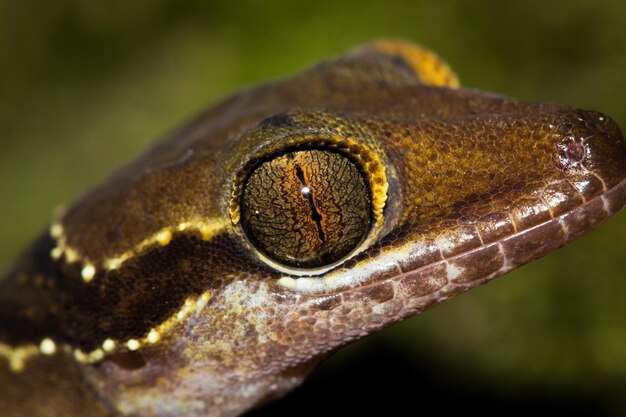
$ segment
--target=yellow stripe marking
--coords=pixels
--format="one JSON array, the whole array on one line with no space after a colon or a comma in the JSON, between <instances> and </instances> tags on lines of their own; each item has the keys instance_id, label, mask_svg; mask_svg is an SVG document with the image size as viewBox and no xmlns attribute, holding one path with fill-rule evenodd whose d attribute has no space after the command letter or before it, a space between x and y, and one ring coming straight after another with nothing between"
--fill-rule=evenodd
<instances>
[{"instance_id":1,"label":"yellow stripe marking","mask_svg":"<svg viewBox=\"0 0 626 417\"><path fill-rule=\"evenodd\" d=\"M106 270L110 271L120 268L122 264L148 248L154 246L167 246L171 241L175 233L186 231L196 231L201 235L202 239L207 241L223 232L228 223L218 218L214 219L202 220L191 220L182 222L175 226L166 227L161 229L135 246L134 248L119 255L108 258L100 262L101 266ZM50 252L50 256L55 260L60 260L64 255L66 263L74 263L82 260L84 265L81 271L81 275L84 282L88 283L95 277L97 270L96 263L88 260L82 255L78 249L71 247L67 244L67 238L62 223L54 223L50 228L50 236L57 240L57 246Z\"/></svg>"},{"instance_id":2,"label":"yellow stripe marking","mask_svg":"<svg viewBox=\"0 0 626 417\"><path fill-rule=\"evenodd\" d=\"M223 232L228 223L220 219L214 219L206 221L190 221L181 223L175 227L167 227L160 230L156 233L138 244L135 248L115 257L110 258L103 261L104 267L108 270L113 270L118 268L125 262L143 251L149 247L157 245L162 246L168 245L171 241L175 233L190 230L199 232L204 240L208 241L219 234Z\"/></svg>"},{"instance_id":3,"label":"yellow stripe marking","mask_svg":"<svg viewBox=\"0 0 626 417\"><path fill-rule=\"evenodd\" d=\"M31 358L42 354L48 356L54 355L57 351L57 345L51 338L43 338L39 345L31 344L15 347L5 344L0 342L0 358L3 358L8 361L9 369L13 372L18 373L24 370L26 361Z\"/></svg>"},{"instance_id":4,"label":"yellow stripe marking","mask_svg":"<svg viewBox=\"0 0 626 417\"><path fill-rule=\"evenodd\" d=\"M102 343L101 347L89 352L84 352L79 349L74 349L73 354L77 361L84 364L100 362L105 356L118 350L118 346L122 346L131 351L138 351L143 345L159 343L163 335L168 332L178 323L191 314L202 310L208 303L212 296L208 291L195 298L189 297L181 309L155 328L150 330L144 339L132 339L119 343L109 338ZM39 345L31 344L15 347L0 343L0 357L7 360L11 371L17 373L22 372L28 359L41 354L49 356L55 354L58 350L57 344L50 338L43 338ZM67 352L71 352L69 345L63 345Z\"/></svg>"}]
</instances>

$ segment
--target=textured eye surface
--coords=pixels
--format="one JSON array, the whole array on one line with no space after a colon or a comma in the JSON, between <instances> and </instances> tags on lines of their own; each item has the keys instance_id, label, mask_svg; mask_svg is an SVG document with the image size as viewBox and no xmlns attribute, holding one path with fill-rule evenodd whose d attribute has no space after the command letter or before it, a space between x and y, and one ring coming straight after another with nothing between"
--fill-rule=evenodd
<instances>
[{"instance_id":1,"label":"textured eye surface","mask_svg":"<svg viewBox=\"0 0 626 417\"><path fill-rule=\"evenodd\" d=\"M328 265L342 259L362 242L370 230L372 210L369 187L356 165L349 159L335 152L322 150L302 150L281 155L263 163L252 172L245 183L241 203L242 227L253 245L264 254L280 264L300 268L314 268Z\"/></svg>"}]
</instances>

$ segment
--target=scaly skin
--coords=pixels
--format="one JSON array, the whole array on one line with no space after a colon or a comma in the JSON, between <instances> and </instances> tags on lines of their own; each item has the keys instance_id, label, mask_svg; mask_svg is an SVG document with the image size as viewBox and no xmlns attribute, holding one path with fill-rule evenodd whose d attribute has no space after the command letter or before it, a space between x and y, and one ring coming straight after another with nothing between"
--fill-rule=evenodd
<instances>
[{"instance_id":1,"label":"scaly skin","mask_svg":"<svg viewBox=\"0 0 626 417\"><path fill-rule=\"evenodd\" d=\"M323 63L297 76L245 92L215 106L116 173L62 214L19 260L0 283L0 408L6 416L235 416L255 406L280 397L296 387L329 351L426 309L568 243L619 211L626 202L626 149L620 129L602 114L546 104L522 102L491 94L459 89L456 77L441 61L421 48L400 41L380 41L359 48L334 61ZM302 211L320 211L312 221L313 239L331 234L326 206L314 186L316 170L306 165L312 160L351 161L363 177L372 211L364 215L372 225L361 244L346 257L308 270L286 265L257 247L242 226L248 216L240 205L252 171L275 157L305 149L322 151L280 160L289 174L290 161L299 161L290 183L314 188ZM264 171L249 202L285 208L278 198L286 183L267 181L274 173ZM332 197L339 206L350 208L353 190L340 180Z\"/></svg>"}]
</instances>

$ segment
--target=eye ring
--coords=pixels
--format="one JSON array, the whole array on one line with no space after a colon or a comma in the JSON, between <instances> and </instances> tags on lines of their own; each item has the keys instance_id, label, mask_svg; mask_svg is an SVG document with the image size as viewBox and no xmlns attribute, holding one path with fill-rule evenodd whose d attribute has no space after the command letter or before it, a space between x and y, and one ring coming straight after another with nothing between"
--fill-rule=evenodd
<instances>
[{"instance_id":1,"label":"eye ring","mask_svg":"<svg viewBox=\"0 0 626 417\"><path fill-rule=\"evenodd\" d=\"M229 210L232 222L243 243L258 259L274 269L291 275L304 276L321 274L337 266L366 248L380 235L384 221L383 213L387 197L388 184L380 152L374 152L363 142L333 134L309 133L279 138L258 151L241 165L234 178Z\"/></svg>"}]
</instances>

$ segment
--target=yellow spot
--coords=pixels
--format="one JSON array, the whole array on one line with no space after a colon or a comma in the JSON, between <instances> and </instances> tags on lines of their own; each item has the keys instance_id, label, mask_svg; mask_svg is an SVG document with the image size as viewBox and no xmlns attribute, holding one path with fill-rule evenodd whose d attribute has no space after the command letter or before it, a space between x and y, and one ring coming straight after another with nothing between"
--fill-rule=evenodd
<instances>
[{"instance_id":1,"label":"yellow spot","mask_svg":"<svg viewBox=\"0 0 626 417\"><path fill-rule=\"evenodd\" d=\"M88 356L88 360L90 363L97 362L103 359L104 357L104 353L102 349L97 349L91 352L90 352Z\"/></svg>"},{"instance_id":2,"label":"yellow spot","mask_svg":"<svg viewBox=\"0 0 626 417\"><path fill-rule=\"evenodd\" d=\"M50 236L55 239L56 239L60 238L63 234L63 227L60 223L55 223L51 225L50 230Z\"/></svg>"},{"instance_id":3,"label":"yellow spot","mask_svg":"<svg viewBox=\"0 0 626 417\"><path fill-rule=\"evenodd\" d=\"M123 262L124 262L125 258L124 258L118 257L120 258L113 258L106 261L105 262L105 267L109 270L114 270L120 267Z\"/></svg>"},{"instance_id":4,"label":"yellow spot","mask_svg":"<svg viewBox=\"0 0 626 417\"><path fill-rule=\"evenodd\" d=\"M45 355L54 355L56 352L56 345L54 341L49 338L46 338L41 341L39 348L40 352Z\"/></svg>"},{"instance_id":5,"label":"yellow spot","mask_svg":"<svg viewBox=\"0 0 626 417\"><path fill-rule=\"evenodd\" d=\"M12 372L18 373L24 370L24 359L19 356L15 356L11 358L10 363L10 368Z\"/></svg>"},{"instance_id":6,"label":"yellow spot","mask_svg":"<svg viewBox=\"0 0 626 417\"><path fill-rule=\"evenodd\" d=\"M157 343L160 339L160 334L155 330L151 330L148 335L147 337L147 341L152 344Z\"/></svg>"},{"instance_id":7,"label":"yellow spot","mask_svg":"<svg viewBox=\"0 0 626 417\"><path fill-rule=\"evenodd\" d=\"M81 363L88 363L88 358L86 354L84 353L79 349L75 349L74 351L74 355L75 359Z\"/></svg>"},{"instance_id":8,"label":"yellow spot","mask_svg":"<svg viewBox=\"0 0 626 417\"><path fill-rule=\"evenodd\" d=\"M67 262L69 263L73 263L79 260L79 256L78 252L74 249L69 247L65 249L65 257Z\"/></svg>"},{"instance_id":9,"label":"yellow spot","mask_svg":"<svg viewBox=\"0 0 626 417\"><path fill-rule=\"evenodd\" d=\"M58 247L55 247L55 248L51 250L50 254L52 258L52 259L56 260L60 259L63 253L62 249Z\"/></svg>"},{"instance_id":10,"label":"yellow spot","mask_svg":"<svg viewBox=\"0 0 626 417\"><path fill-rule=\"evenodd\" d=\"M105 352L112 352L114 351L116 346L115 342L111 339L107 339L103 342L102 347Z\"/></svg>"},{"instance_id":11,"label":"yellow spot","mask_svg":"<svg viewBox=\"0 0 626 417\"><path fill-rule=\"evenodd\" d=\"M135 351L139 349L140 347L140 342L135 339L131 339L127 341L127 348L131 351Z\"/></svg>"},{"instance_id":12,"label":"yellow spot","mask_svg":"<svg viewBox=\"0 0 626 417\"><path fill-rule=\"evenodd\" d=\"M158 233L155 238L158 244L162 246L166 246L170 242L172 238L172 234L169 230L165 229Z\"/></svg>"},{"instance_id":13,"label":"yellow spot","mask_svg":"<svg viewBox=\"0 0 626 417\"><path fill-rule=\"evenodd\" d=\"M204 240L209 240L211 239L224 228L225 224L222 222L213 222L211 223L201 223L198 225L198 229L201 233Z\"/></svg>"},{"instance_id":14,"label":"yellow spot","mask_svg":"<svg viewBox=\"0 0 626 417\"><path fill-rule=\"evenodd\" d=\"M191 226L191 224L187 222L183 222L185 223L180 223L177 228L178 231L183 231L187 229Z\"/></svg>"},{"instance_id":15,"label":"yellow spot","mask_svg":"<svg viewBox=\"0 0 626 417\"><path fill-rule=\"evenodd\" d=\"M83 279L86 283L90 282L94 277L96 273L96 271L95 267L91 264L86 264L83 268L81 272L81 275Z\"/></svg>"},{"instance_id":16,"label":"yellow spot","mask_svg":"<svg viewBox=\"0 0 626 417\"><path fill-rule=\"evenodd\" d=\"M25 346L13 347L0 343L0 358L3 358L7 360L9 364L9 369L13 372L18 373L24 370L26 360L41 353L39 347L31 344Z\"/></svg>"}]
</instances>

